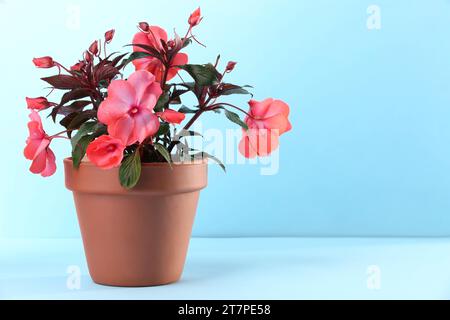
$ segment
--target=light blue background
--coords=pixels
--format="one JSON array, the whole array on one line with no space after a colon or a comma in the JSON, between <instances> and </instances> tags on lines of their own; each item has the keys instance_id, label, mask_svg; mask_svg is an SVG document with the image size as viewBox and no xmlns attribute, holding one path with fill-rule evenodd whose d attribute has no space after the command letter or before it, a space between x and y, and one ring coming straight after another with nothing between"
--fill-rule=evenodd
<instances>
[{"instance_id":1,"label":"light blue background","mask_svg":"<svg viewBox=\"0 0 450 320\"><path fill-rule=\"evenodd\" d=\"M261 176L259 166L229 166L226 176L215 166L211 168L209 188L203 192L195 228L196 236L327 236L336 235L359 236L450 235L450 2L442 0L423 1L361 1L354 0L332 1L255 1L97 1L46 1L2 0L0 4L0 53L2 122L0 126L2 141L0 201L0 237L78 237L79 233L71 196L64 188L61 161L69 152L69 146L61 141L54 144L59 161L59 171L55 176L46 180L28 173L29 163L23 159L22 152L27 133L25 96L39 96L46 92L38 77L48 74L31 66L31 58L48 54L67 65L74 62L84 48L110 28L118 29L113 47L117 49L131 41L137 22L145 20L170 30L175 26L181 35L191 10L200 5L206 18L196 32L207 48L193 46L187 49L193 63L213 61L219 52L223 58L240 62L231 78L237 83L254 85L255 99L274 96L290 103L294 130L282 138L280 173L274 176ZM373 3L381 8L381 30L367 30L367 7ZM80 5L81 22L79 31L67 28L69 4ZM203 124L223 129L232 126L225 120L211 115Z\"/></svg>"}]
</instances>

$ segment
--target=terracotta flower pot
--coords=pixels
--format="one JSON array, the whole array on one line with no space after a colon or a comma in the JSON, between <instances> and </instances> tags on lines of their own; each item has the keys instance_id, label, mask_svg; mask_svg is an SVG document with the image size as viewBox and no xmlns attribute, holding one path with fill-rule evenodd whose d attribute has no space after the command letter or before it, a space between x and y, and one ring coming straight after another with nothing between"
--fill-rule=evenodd
<instances>
[{"instance_id":1,"label":"terracotta flower pot","mask_svg":"<svg viewBox=\"0 0 450 320\"><path fill-rule=\"evenodd\" d=\"M73 193L90 274L94 282L105 285L120 286L150 286L168 284L179 280L183 270L200 192L207 184L207 163L183 164L174 164L172 169L166 164L143 164L140 182L133 190L127 190L121 187L118 176L118 169L102 170L87 162L83 162L78 170L73 168L71 159L64 160L66 185Z\"/></svg>"}]
</instances>

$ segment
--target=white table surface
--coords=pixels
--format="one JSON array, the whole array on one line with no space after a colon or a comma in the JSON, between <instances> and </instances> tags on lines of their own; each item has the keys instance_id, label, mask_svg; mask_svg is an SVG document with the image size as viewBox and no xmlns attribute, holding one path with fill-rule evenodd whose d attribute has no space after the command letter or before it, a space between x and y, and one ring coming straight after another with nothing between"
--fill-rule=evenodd
<instances>
[{"instance_id":1,"label":"white table surface","mask_svg":"<svg viewBox=\"0 0 450 320\"><path fill-rule=\"evenodd\" d=\"M94 284L89 277L80 239L0 239L0 299L292 299L450 299L450 238L407 238L403 239L391 238L241 238L237 239L193 238L184 274L180 282L166 286L143 288L121 288L107 287ZM69 275L67 271L72 266L78 267L82 274L79 289L67 285Z\"/></svg>"}]
</instances>

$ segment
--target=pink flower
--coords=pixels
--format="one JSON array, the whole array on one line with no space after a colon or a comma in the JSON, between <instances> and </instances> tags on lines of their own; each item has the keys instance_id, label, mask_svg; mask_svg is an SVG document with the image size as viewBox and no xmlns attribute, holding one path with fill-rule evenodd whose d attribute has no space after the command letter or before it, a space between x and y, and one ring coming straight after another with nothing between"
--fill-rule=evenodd
<instances>
[{"instance_id":1,"label":"pink flower","mask_svg":"<svg viewBox=\"0 0 450 320\"><path fill-rule=\"evenodd\" d=\"M201 21L202 20L200 7L194 11L190 16L188 22L191 27L194 27L198 25Z\"/></svg>"},{"instance_id":2,"label":"pink flower","mask_svg":"<svg viewBox=\"0 0 450 320\"><path fill-rule=\"evenodd\" d=\"M133 40L133 44L139 44L149 46L161 52L163 51L161 40L167 42L168 37L165 30L156 26L149 27L147 32L140 32L135 35ZM132 61L137 71L138 70L146 70L155 75L156 81L161 82L163 81L163 76L165 71L165 67L159 59L150 56ZM172 59L171 66L183 65L188 63L188 56L183 53L177 53ZM170 80L175 77L179 70L177 67L171 67L168 72L166 81ZM135 46L134 49L135 52L145 52L145 50Z\"/></svg>"},{"instance_id":3,"label":"pink flower","mask_svg":"<svg viewBox=\"0 0 450 320\"><path fill-rule=\"evenodd\" d=\"M26 142L26 146L24 150L24 155L28 160L32 160L32 164L30 168L30 171L35 174L40 174L44 177L48 177L54 174L56 170L55 156L49 146L51 139L45 132L43 129L41 120L39 114L33 110L30 115L31 120L28 124L29 132L29 136Z\"/></svg>"},{"instance_id":4,"label":"pink flower","mask_svg":"<svg viewBox=\"0 0 450 320\"><path fill-rule=\"evenodd\" d=\"M126 147L120 139L117 139L107 135L103 135L95 140L91 143L89 145L86 152L88 159L97 166L104 170L119 167L123 159L123 154Z\"/></svg>"},{"instance_id":5,"label":"pink flower","mask_svg":"<svg viewBox=\"0 0 450 320\"><path fill-rule=\"evenodd\" d=\"M180 124L185 118L186 117L184 113L182 113L169 109L167 109L163 112L158 112L157 115L158 116L163 120L169 123L174 124Z\"/></svg>"},{"instance_id":6,"label":"pink flower","mask_svg":"<svg viewBox=\"0 0 450 320\"><path fill-rule=\"evenodd\" d=\"M98 111L98 119L103 123L107 125L109 134L113 137L121 140L126 145L132 145L138 141L143 142L146 138L154 135L159 130L159 121L157 116L153 113L153 109L162 93L160 85L155 81L155 77L148 71L141 70L133 73L127 81L123 80L113 80L108 88L108 96L101 104Z\"/></svg>"},{"instance_id":7,"label":"pink flower","mask_svg":"<svg viewBox=\"0 0 450 320\"><path fill-rule=\"evenodd\" d=\"M279 136L291 130L292 127L288 119L290 111L289 106L282 101L270 98L260 102L253 100L249 102L250 107L249 116L244 120L250 129L244 133L243 137L239 145L239 150L242 155L248 158L253 158L257 156L266 156L279 147Z\"/></svg>"},{"instance_id":8,"label":"pink flower","mask_svg":"<svg viewBox=\"0 0 450 320\"><path fill-rule=\"evenodd\" d=\"M239 151L244 157L252 159L258 156L262 157L270 155L273 151L277 149L279 145L279 135L276 131L272 130L264 129L250 129L243 133L243 137L239 144Z\"/></svg>"},{"instance_id":9,"label":"pink flower","mask_svg":"<svg viewBox=\"0 0 450 320\"><path fill-rule=\"evenodd\" d=\"M55 66L55 63L51 57L47 56L46 57L36 58L33 59L33 63L34 63L36 67L41 68L51 68Z\"/></svg>"},{"instance_id":10,"label":"pink flower","mask_svg":"<svg viewBox=\"0 0 450 320\"><path fill-rule=\"evenodd\" d=\"M28 109L37 110L43 110L51 106L50 102L44 97L32 98L31 98L26 97L26 100Z\"/></svg>"},{"instance_id":11,"label":"pink flower","mask_svg":"<svg viewBox=\"0 0 450 320\"><path fill-rule=\"evenodd\" d=\"M105 42L109 44L113 39L115 34L115 29L112 29L108 31L105 34Z\"/></svg>"}]
</instances>

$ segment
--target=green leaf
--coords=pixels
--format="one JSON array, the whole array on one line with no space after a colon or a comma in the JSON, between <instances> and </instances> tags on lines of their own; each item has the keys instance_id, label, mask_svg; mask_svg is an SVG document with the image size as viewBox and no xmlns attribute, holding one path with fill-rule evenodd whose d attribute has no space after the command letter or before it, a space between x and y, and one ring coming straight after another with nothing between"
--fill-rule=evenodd
<instances>
[{"instance_id":1,"label":"green leaf","mask_svg":"<svg viewBox=\"0 0 450 320\"><path fill-rule=\"evenodd\" d=\"M167 123L161 123L161 124L158 131L156 135L156 137L158 137L162 135L167 135L170 131L170 125Z\"/></svg>"},{"instance_id":2,"label":"green leaf","mask_svg":"<svg viewBox=\"0 0 450 320\"><path fill-rule=\"evenodd\" d=\"M199 157L203 159L205 158L209 158L210 159L217 163L222 169L226 174L226 168L224 164L223 164L221 160L220 160L216 157L208 153L204 152L201 152L197 154L192 156L194 159Z\"/></svg>"},{"instance_id":3,"label":"green leaf","mask_svg":"<svg viewBox=\"0 0 450 320\"><path fill-rule=\"evenodd\" d=\"M212 64L201 65L187 64L185 65L178 66L179 68L184 70L189 73L191 77L195 80L196 84L202 86L209 86L214 84L218 82L220 74Z\"/></svg>"},{"instance_id":4,"label":"green leaf","mask_svg":"<svg viewBox=\"0 0 450 320\"><path fill-rule=\"evenodd\" d=\"M171 96L170 100L170 104L181 104L181 96L186 93L190 92L192 90L186 89L182 89L184 90L178 89L176 91L175 89Z\"/></svg>"},{"instance_id":5,"label":"green leaf","mask_svg":"<svg viewBox=\"0 0 450 320\"><path fill-rule=\"evenodd\" d=\"M131 46L140 48L141 49L145 50L145 53L149 53L150 54L156 58L160 59L161 57L161 55L159 51L155 47L148 45L142 44L138 44L137 43L133 44L125 45L125 47Z\"/></svg>"},{"instance_id":6,"label":"green leaf","mask_svg":"<svg viewBox=\"0 0 450 320\"><path fill-rule=\"evenodd\" d=\"M193 114L197 112L198 110L191 109L186 106L183 105L178 111L179 112L186 114Z\"/></svg>"},{"instance_id":7,"label":"green leaf","mask_svg":"<svg viewBox=\"0 0 450 320\"><path fill-rule=\"evenodd\" d=\"M169 102L170 97L169 93L165 93L161 95L155 107L154 106L154 111L156 112L160 112L164 111L164 110Z\"/></svg>"},{"instance_id":8,"label":"green leaf","mask_svg":"<svg viewBox=\"0 0 450 320\"><path fill-rule=\"evenodd\" d=\"M86 153L87 148L90 143L98 137L106 133L107 130L105 125L95 122L86 122L81 126L76 135L71 138L73 163L75 168L79 168L79 166Z\"/></svg>"},{"instance_id":9,"label":"green leaf","mask_svg":"<svg viewBox=\"0 0 450 320\"><path fill-rule=\"evenodd\" d=\"M157 142L154 146L157 151L162 155L167 162L171 165L172 161L170 153L167 148L162 145L158 143Z\"/></svg>"},{"instance_id":10,"label":"green leaf","mask_svg":"<svg viewBox=\"0 0 450 320\"><path fill-rule=\"evenodd\" d=\"M247 90L245 88L249 87L252 88L249 86L239 86L231 84L224 84L221 93L220 91L220 95L225 95L225 96L229 95L238 94L247 94L253 96L254 95Z\"/></svg>"},{"instance_id":11,"label":"green leaf","mask_svg":"<svg viewBox=\"0 0 450 320\"><path fill-rule=\"evenodd\" d=\"M227 118L234 123L238 124L240 126L245 130L248 130L248 128L247 124L240 119L239 115L226 109L224 109Z\"/></svg>"},{"instance_id":12,"label":"green leaf","mask_svg":"<svg viewBox=\"0 0 450 320\"><path fill-rule=\"evenodd\" d=\"M192 92L199 98L201 96L203 89L203 87L197 84L195 83L197 82L183 82L185 83L176 84L176 86L180 86L183 87Z\"/></svg>"},{"instance_id":13,"label":"green leaf","mask_svg":"<svg viewBox=\"0 0 450 320\"><path fill-rule=\"evenodd\" d=\"M139 181L141 174L142 166L140 157L140 153L137 149L133 154L127 155L123 161L119 170L119 176L120 182L123 187L127 189L131 189L135 187Z\"/></svg>"},{"instance_id":14,"label":"green leaf","mask_svg":"<svg viewBox=\"0 0 450 320\"><path fill-rule=\"evenodd\" d=\"M184 41L183 47L181 48L184 48L191 44L192 43L192 39L186 38L188 39L183 38L182 40Z\"/></svg>"},{"instance_id":15,"label":"green leaf","mask_svg":"<svg viewBox=\"0 0 450 320\"><path fill-rule=\"evenodd\" d=\"M91 133L94 132L95 128L97 125L97 123L95 122L87 122L82 125L81 126L77 133L73 136L71 140L72 148L74 148L82 137Z\"/></svg>"},{"instance_id":16,"label":"green leaf","mask_svg":"<svg viewBox=\"0 0 450 320\"><path fill-rule=\"evenodd\" d=\"M144 58L149 57L155 57L154 54L153 54L146 52L132 52L128 58L124 60L120 66L121 69L130 63L135 60Z\"/></svg>"},{"instance_id":17,"label":"green leaf","mask_svg":"<svg viewBox=\"0 0 450 320\"><path fill-rule=\"evenodd\" d=\"M80 164L86 153L87 148L90 143L95 139L95 136L91 135L86 135L79 139L75 146L74 147L72 153L73 166L77 169L79 168Z\"/></svg>"},{"instance_id":18,"label":"green leaf","mask_svg":"<svg viewBox=\"0 0 450 320\"><path fill-rule=\"evenodd\" d=\"M116 57L112 60L111 61L110 63L115 67L119 64L119 62L129 53L124 53L126 54L122 54ZM115 53L114 53L110 55L107 60L109 60L110 56L111 58L113 54L117 54ZM124 59L122 62L126 61L128 59Z\"/></svg>"},{"instance_id":19,"label":"green leaf","mask_svg":"<svg viewBox=\"0 0 450 320\"><path fill-rule=\"evenodd\" d=\"M182 129L176 136L177 137L185 137L196 136L203 137L203 135L197 132L190 130L186 130Z\"/></svg>"},{"instance_id":20,"label":"green leaf","mask_svg":"<svg viewBox=\"0 0 450 320\"><path fill-rule=\"evenodd\" d=\"M181 86L186 88L191 91L194 91L195 87L195 82L183 82L185 83L177 84L175 85L180 86Z\"/></svg>"}]
</instances>

